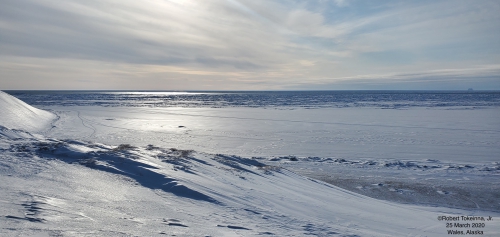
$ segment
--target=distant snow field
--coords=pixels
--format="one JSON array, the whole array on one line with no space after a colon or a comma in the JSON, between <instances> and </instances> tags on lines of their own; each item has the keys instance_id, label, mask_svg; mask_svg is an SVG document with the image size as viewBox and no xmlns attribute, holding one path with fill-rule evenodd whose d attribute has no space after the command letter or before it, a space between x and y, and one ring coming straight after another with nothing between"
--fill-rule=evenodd
<instances>
[{"instance_id":1,"label":"distant snow field","mask_svg":"<svg viewBox=\"0 0 500 237\"><path fill-rule=\"evenodd\" d=\"M277 108L261 107L193 108L171 107L153 108L139 107L65 106L46 104L37 109L5 93L0 91L0 236L333 236L448 236L455 231L493 236L500 236L500 111L497 107L481 109L410 108L406 109L349 108Z\"/></svg>"}]
</instances>

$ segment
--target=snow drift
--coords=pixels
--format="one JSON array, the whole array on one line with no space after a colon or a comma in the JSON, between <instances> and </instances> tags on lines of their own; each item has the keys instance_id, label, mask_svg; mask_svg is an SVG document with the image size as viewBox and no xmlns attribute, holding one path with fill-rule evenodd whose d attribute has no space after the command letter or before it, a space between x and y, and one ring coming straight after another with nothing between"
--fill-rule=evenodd
<instances>
[{"instance_id":1,"label":"snow drift","mask_svg":"<svg viewBox=\"0 0 500 237\"><path fill-rule=\"evenodd\" d=\"M137 145L137 140L144 138L144 127L127 120L125 130L116 131L117 125L102 126L124 117L109 116L100 111L98 121L77 111L56 111L58 120L52 123L57 116L33 107L7 94L0 92L0 191L0 236L266 236L443 236L449 233L445 222L439 221L441 217L467 216L492 217L493 221L486 222L484 230L486 236L498 236L500 221L498 213L476 209L465 210L435 206L428 207L400 204L379 200L349 191L312 178L302 176L286 168L285 159L259 157L247 158L235 155L215 154L179 148L167 148L157 144ZM399 170L414 168L430 170L440 168L452 172L457 169L442 166L438 163L387 162L375 160L363 165L388 168L395 167ZM127 141L127 132L134 135L135 143L116 145L109 145L95 142L102 132L112 132L121 143ZM316 160L312 157L306 167L323 167L328 162L355 166L355 162L345 159ZM73 138L70 134L84 134L90 130L92 134L84 138L92 141L83 141ZM51 128L51 124L57 127L41 135L30 134ZM288 162L302 163L302 160L289 157ZM429 177L435 179L446 179L439 173ZM140 120L147 124L156 118L148 115L148 120ZM464 166L461 170L476 168Z\"/></svg>"},{"instance_id":2,"label":"snow drift","mask_svg":"<svg viewBox=\"0 0 500 237\"><path fill-rule=\"evenodd\" d=\"M30 132L38 132L46 128L56 117L55 115L49 112L39 109L35 108L16 98L0 90L0 125L12 129L17 129L24 130Z\"/></svg>"}]
</instances>

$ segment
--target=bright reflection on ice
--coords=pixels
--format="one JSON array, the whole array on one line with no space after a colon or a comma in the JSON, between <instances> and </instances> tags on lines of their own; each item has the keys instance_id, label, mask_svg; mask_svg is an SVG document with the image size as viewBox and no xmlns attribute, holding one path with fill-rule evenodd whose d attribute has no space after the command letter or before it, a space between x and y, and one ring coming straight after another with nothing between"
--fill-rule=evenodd
<instances>
[{"instance_id":1,"label":"bright reflection on ice","mask_svg":"<svg viewBox=\"0 0 500 237\"><path fill-rule=\"evenodd\" d=\"M428 159L462 161L480 161L491 162L496 160L500 130L496 119L499 115L500 110L488 109L471 111L467 110L435 110L421 109L399 110L363 109L319 109L315 110L301 109L287 110L255 108L170 108L77 107L84 124L77 116L74 121L63 124L51 130L52 135L59 133L66 136L75 130L74 134L68 137L91 138L96 141L109 144L129 143L139 145L154 145L216 153L233 154L247 156L282 156L287 155L329 157L342 157L352 159ZM452 118L462 118L457 121Z\"/></svg>"},{"instance_id":2,"label":"bright reflection on ice","mask_svg":"<svg viewBox=\"0 0 500 237\"><path fill-rule=\"evenodd\" d=\"M500 236L498 202L500 130L498 105L480 109L417 107L404 109L354 108L327 108L315 109L285 106L277 107L153 107L149 102L165 96L147 96L139 92L137 96L107 95L121 101L124 96L142 106L92 106L100 95L74 94L69 97L89 96L90 106L60 106L59 102L43 107L58 115L56 119L43 126L43 135L34 135L21 130L2 127L8 121L13 121L18 128L29 129L28 125L46 120L45 114L9 95L0 93L0 130L0 236L48 236L56 233L64 235L114 236L118 235L158 236L170 233L185 236L256 236L260 235L319 236L341 235L346 236L442 236L446 234L445 223L435 219L443 215L491 217L496 221L483 221L485 236ZM34 117L26 121L20 121L33 112ZM286 105L289 100L277 101ZM190 100L204 100L193 96Z\"/></svg>"},{"instance_id":3,"label":"bright reflection on ice","mask_svg":"<svg viewBox=\"0 0 500 237\"><path fill-rule=\"evenodd\" d=\"M102 94L115 94L120 95L118 94L129 95L195 95L214 94L220 94L222 93L217 93L197 92L192 92L172 91L150 91L140 92L134 91L136 92L105 92Z\"/></svg>"}]
</instances>

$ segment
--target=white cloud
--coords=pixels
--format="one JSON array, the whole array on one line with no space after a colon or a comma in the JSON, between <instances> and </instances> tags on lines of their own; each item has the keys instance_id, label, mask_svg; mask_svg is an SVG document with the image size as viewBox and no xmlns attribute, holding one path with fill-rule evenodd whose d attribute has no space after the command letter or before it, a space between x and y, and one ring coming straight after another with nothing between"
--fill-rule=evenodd
<instances>
[{"instance_id":1,"label":"white cloud","mask_svg":"<svg viewBox=\"0 0 500 237\"><path fill-rule=\"evenodd\" d=\"M304 10L296 10L291 12L288 16L286 24L290 29L309 34L313 33L323 26L323 17L321 14L308 11Z\"/></svg>"},{"instance_id":2,"label":"white cloud","mask_svg":"<svg viewBox=\"0 0 500 237\"><path fill-rule=\"evenodd\" d=\"M342 7L348 5L348 1L346 0L334 0L334 2L338 5L336 6Z\"/></svg>"},{"instance_id":3,"label":"white cloud","mask_svg":"<svg viewBox=\"0 0 500 237\"><path fill-rule=\"evenodd\" d=\"M47 85L58 86L53 78L77 78L82 82L85 72L102 82L109 78L107 87L131 86L150 86L159 81L168 80L187 89L205 89L196 86L210 85L233 89L259 88L277 89L301 82L315 83L317 78L355 80L358 75L384 75L397 81L402 78L389 76L422 70L439 70L443 68L471 68L475 65L500 64L498 36L500 3L493 1L472 2L467 1L405 2L356 5L354 1L313 1L219 0L203 1L185 0L153 1L112 0L64 1L48 0L44 1L28 0L9 1L0 0L0 32L0 65L3 69L0 85L12 87L18 81L4 78L24 78L24 85ZM397 56L411 55L413 59L396 67L385 51ZM44 83L27 83L40 75L34 66L45 68L42 72ZM163 83L166 90L174 83ZM331 7L332 3L343 8ZM57 83L67 83L60 79ZM128 83L116 83L121 80Z\"/></svg>"}]
</instances>

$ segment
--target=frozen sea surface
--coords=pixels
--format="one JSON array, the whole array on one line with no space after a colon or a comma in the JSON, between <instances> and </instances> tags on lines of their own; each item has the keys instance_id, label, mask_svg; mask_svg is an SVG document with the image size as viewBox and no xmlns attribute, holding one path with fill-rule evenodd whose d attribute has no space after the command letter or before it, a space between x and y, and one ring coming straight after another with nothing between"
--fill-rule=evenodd
<instances>
[{"instance_id":1,"label":"frozen sea surface","mask_svg":"<svg viewBox=\"0 0 500 237\"><path fill-rule=\"evenodd\" d=\"M417 107L457 107L464 107L471 108L500 106L500 91L494 91L374 91L262 91L246 92L236 91L214 92L168 92L106 91L8 91L13 95L29 104L37 106L42 105L74 105L79 106L86 105L140 107L192 107L196 108L203 107L272 107L279 108L288 107L321 108L370 107L387 109Z\"/></svg>"},{"instance_id":2,"label":"frozen sea surface","mask_svg":"<svg viewBox=\"0 0 500 237\"><path fill-rule=\"evenodd\" d=\"M441 109L420 107L405 109L354 108L290 109L235 107L217 108L172 108L69 106L45 106L62 117L46 135L70 139L80 139L116 145L128 143L140 146L155 145L210 153L263 158L270 165L283 167L298 173L374 198L404 203L495 211L500 211L500 135L499 126L500 110L496 108L474 109ZM299 162L291 162L289 157L296 157Z\"/></svg>"},{"instance_id":3,"label":"frozen sea surface","mask_svg":"<svg viewBox=\"0 0 500 237\"><path fill-rule=\"evenodd\" d=\"M477 162L492 162L500 160L500 92L434 91L327 91L267 92L139 92L89 91L9 91L15 96L30 104L56 112L61 116L70 116L79 120L71 122L62 119L50 133L79 139L86 138L101 142L120 143L124 140L142 145L155 143L208 152L252 156L280 156L293 155L303 157L327 157L353 159L432 159L448 161ZM71 129L75 126L83 126L85 129ZM79 132L67 133L72 130Z\"/></svg>"},{"instance_id":4,"label":"frozen sea surface","mask_svg":"<svg viewBox=\"0 0 500 237\"><path fill-rule=\"evenodd\" d=\"M254 102L232 101L233 105L189 105L196 100L188 100L182 105L176 102L164 102L165 106L154 106L138 99L134 105L126 101L128 94L139 96L144 93L118 93L118 100L98 99L102 93L23 92L24 100L50 111L58 117L35 134L31 129L0 127L0 236L96 236L165 235L188 236L254 236L271 235L284 236L443 236L447 234L446 223L437 219L442 216L469 216L492 217L493 221L485 221L484 236L497 236L500 232L499 212L500 208L500 165L498 161L498 106L494 104L495 95L465 104L441 106L439 100L426 105L422 99L418 106L395 106L400 100L362 106L313 105L304 100L294 107L277 101L279 106L268 105L255 106ZM35 111L32 107L9 98L25 109L6 105L4 111ZM166 93L180 97L193 95L189 93ZM37 119L26 121L28 125L44 118L40 113ZM198 102L204 93L196 93ZM379 106L386 103L392 106Z\"/></svg>"}]
</instances>

